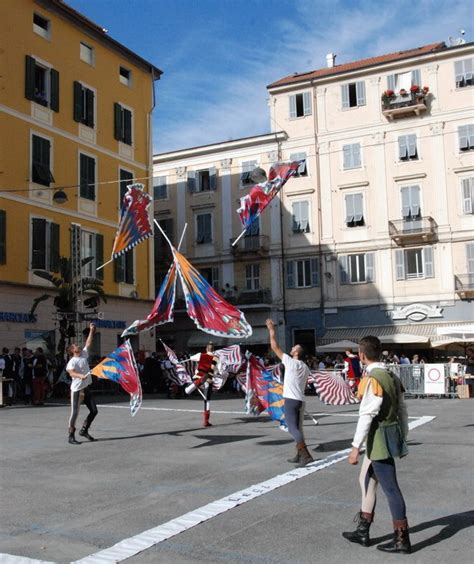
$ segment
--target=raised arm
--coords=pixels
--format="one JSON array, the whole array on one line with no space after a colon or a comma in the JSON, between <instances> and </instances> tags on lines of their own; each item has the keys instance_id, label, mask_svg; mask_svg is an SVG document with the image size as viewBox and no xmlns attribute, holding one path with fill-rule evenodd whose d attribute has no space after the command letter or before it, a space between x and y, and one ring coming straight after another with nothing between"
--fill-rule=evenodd
<instances>
[{"instance_id":1,"label":"raised arm","mask_svg":"<svg viewBox=\"0 0 474 564\"><path fill-rule=\"evenodd\" d=\"M270 341L270 345L272 350L280 360L282 360L284 353L280 347L276 339L275 325L272 319L266 319L266 325L268 329L269 333Z\"/></svg>"},{"instance_id":2,"label":"raised arm","mask_svg":"<svg viewBox=\"0 0 474 564\"><path fill-rule=\"evenodd\" d=\"M93 339L96 329L96 327L94 323L90 323L89 330L89 334L85 344L85 348L88 350L92 345Z\"/></svg>"}]
</instances>

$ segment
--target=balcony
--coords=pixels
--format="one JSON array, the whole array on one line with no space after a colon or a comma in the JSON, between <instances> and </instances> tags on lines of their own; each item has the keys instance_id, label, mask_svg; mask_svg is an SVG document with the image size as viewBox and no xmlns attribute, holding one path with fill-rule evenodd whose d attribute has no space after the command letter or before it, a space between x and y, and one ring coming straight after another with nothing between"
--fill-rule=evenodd
<instances>
[{"instance_id":1,"label":"balcony","mask_svg":"<svg viewBox=\"0 0 474 564\"><path fill-rule=\"evenodd\" d=\"M434 219L429 216L410 219L405 219L389 221L389 235L396 244L401 246L408 244L427 243L435 240L437 236L437 225Z\"/></svg>"},{"instance_id":2,"label":"balcony","mask_svg":"<svg viewBox=\"0 0 474 564\"><path fill-rule=\"evenodd\" d=\"M390 100L382 101L382 114L390 121L401 118L418 116L427 111L426 98L413 93L406 96L397 96Z\"/></svg>"},{"instance_id":3,"label":"balcony","mask_svg":"<svg viewBox=\"0 0 474 564\"><path fill-rule=\"evenodd\" d=\"M249 254L256 254L260 256L269 253L269 237L265 235L251 235L242 237L235 247L232 245L235 239L230 240L231 245L231 249L234 255Z\"/></svg>"},{"instance_id":4,"label":"balcony","mask_svg":"<svg viewBox=\"0 0 474 564\"><path fill-rule=\"evenodd\" d=\"M271 292L270 288L266 288L257 290L249 291L242 291L231 297L225 298L228 302L238 306L245 305L259 305L264 304L269 305L272 303L272 299Z\"/></svg>"},{"instance_id":5,"label":"balcony","mask_svg":"<svg viewBox=\"0 0 474 564\"><path fill-rule=\"evenodd\" d=\"M461 274L455 275L455 291L458 296L462 299L470 299L474 298L474 274Z\"/></svg>"}]
</instances>

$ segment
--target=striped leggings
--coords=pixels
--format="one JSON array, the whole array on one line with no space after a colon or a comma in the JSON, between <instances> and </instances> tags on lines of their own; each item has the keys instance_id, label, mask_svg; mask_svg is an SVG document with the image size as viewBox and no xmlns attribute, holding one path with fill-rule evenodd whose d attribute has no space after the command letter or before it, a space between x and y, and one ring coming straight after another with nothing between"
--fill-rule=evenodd
<instances>
[{"instance_id":1,"label":"striped leggings","mask_svg":"<svg viewBox=\"0 0 474 564\"><path fill-rule=\"evenodd\" d=\"M69 421L69 432L71 433L75 431L76 423L78 416L81 402L83 401L89 410L89 413L83 423L83 428L88 429L97 415L98 411L94 397L88 388L78 391L71 391L71 413Z\"/></svg>"}]
</instances>

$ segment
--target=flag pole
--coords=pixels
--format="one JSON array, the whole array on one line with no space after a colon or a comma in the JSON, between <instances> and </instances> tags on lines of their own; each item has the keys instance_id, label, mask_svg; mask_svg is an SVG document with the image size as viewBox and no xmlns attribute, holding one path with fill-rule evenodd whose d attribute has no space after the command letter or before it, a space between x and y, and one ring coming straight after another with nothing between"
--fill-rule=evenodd
<instances>
[{"instance_id":1,"label":"flag pole","mask_svg":"<svg viewBox=\"0 0 474 564\"><path fill-rule=\"evenodd\" d=\"M155 224L161 232L164 237L170 246L173 251L173 246L170 240L160 225L156 219L154 219L154 222Z\"/></svg>"},{"instance_id":2,"label":"flag pole","mask_svg":"<svg viewBox=\"0 0 474 564\"><path fill-rule=\"evenodd\" d=\"M96 267L96 271L100 270L106 266L107 265L113 262L114 259L113 258L111 259L105 263L98 267Z\"/></svg>"},{"instance_id":3,"label":"flag pole","mask_svg":"<svg viewBox=\"0 0 474 564\"><path fill-rule=\"evenodd\" d=\"M241 233L234 241L232 244L232 247L234 247L244 235L246 233L247 229L246 227Z\"/></svg>"},{"instance_id":4,"label":"flag pole","mask_svg":"<svg viewBox=\"0 0 474 564\"><path fill-rule=\"evenodd\" d=\"M189 223L185 223L181 237L178 245L177 250L179 251L180 248L186 231L188 224Z\"/></svg>"}]
</instances>

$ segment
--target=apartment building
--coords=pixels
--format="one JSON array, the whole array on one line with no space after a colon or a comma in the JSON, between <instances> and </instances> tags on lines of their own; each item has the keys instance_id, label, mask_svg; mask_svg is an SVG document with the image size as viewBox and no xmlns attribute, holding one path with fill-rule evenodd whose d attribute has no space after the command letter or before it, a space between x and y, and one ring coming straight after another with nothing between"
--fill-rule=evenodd
<instances>
[{"instance_id":1,"label":"apartment building","mask_svg":"<svg viewBox=\"0 0 474 564\"><path fill-rule=\"evenodd\" d=\"M450 47L440 43L340 65L331 54L324 69L284 77L268 86L271 123L280 125L270 135L154 156L155 212L170 226L175 221L175 241L185 221L189 222L186 251L198 268L215 269L219 289L252 287L252 264L259 264L263 287L271 288L271 299L267 311L278 321L287 345L298 340L309 348L348 339L356 342L363 334L375 334L389 347L426 349L443 343L437 330L441 327L460 325L474 319L474 182L473 43ZM260 256L253 262L241 254L229 252L228 240L238 235L237 201L245 187L245 174L256 164L265 168L275 160L308 159L297 178L290 180L254 229L261 239L258 243ZM229 177L224 165L235 171L234 181L223 180ZM262 343L266 334L256 332ZM272 148L265 143L274 136ZM162 198L165 183L167 201ZM176 196L177 213L172 203Z\"/></svg>"},{"instance_id":2,"label":"apartment building","mask_svg":"<svg viewBox=\"0 0 474 564\"><path fill-rule=\"evenodd\" d=\"M154 86L161 73L159 69L110 37L107 32L60 0L19 0L13 5L4 2L0 8L5 49L1 55L3 69L0 92L0 116L2 144L0 171L0 343L11 348L18 345L48 345L52 353L57 343L59 317L51 299L40 303L33 316L29 313L35 299L44 294L57 297L58 293L51 283L35 274L38 269L58 273L61 257L77 259L92 257L91 262L82 266L81 277L99 277L108 301L86 311L100 311L95 353L105 354L117 346L120 333L130 322L146 313L154 296L153 241L144 242L120 260L96 272L96 267L108 260L117 228L122 195L133 181L141 182L148 193L152 158L151 113L154 107ZM135 343L136 347L154 350L154 338L148 334ZM83 303L92 296L85 293Z\"/></svg>"}]
</instances>

